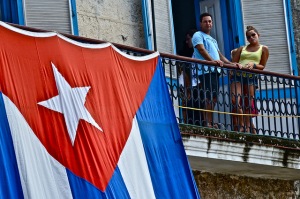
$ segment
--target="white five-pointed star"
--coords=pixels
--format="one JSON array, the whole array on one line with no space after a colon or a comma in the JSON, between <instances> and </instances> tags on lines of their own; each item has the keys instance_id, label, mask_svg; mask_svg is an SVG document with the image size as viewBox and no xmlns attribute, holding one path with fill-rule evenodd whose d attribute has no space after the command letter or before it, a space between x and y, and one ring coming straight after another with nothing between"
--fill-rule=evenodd
<instances>
[{"instance_id":1,"label":"white five-pointed star","mask_svg":"<svg viewBox=\"0 0 300 199\"><path fill-rule=\"evenodd\" d=\"M54 111L61 112L64 116L67 128L72 144L73 146L75 140L77 128L79 123L79 120L82 119L90 123L94 126L101 131L102 130L92 117L85 107L84 105L86 96L90 88L91 87L80 87L72 88L64 78L58 71L54 64L52 62L52 66L59 95L45 101L39 102L38 104L43 106Z\"/></svg>"}]
</instances>

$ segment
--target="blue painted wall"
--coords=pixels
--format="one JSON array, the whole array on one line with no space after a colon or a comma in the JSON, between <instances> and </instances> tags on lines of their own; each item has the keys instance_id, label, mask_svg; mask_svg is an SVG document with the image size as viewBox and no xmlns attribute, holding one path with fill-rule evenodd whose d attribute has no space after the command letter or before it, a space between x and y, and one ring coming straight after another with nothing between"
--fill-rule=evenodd
<instances>
[{"instance_id":1,"label":"blue painted wall","mask_svg":"<svg viewBox=\"0 0 300 199\"><path fill-rule=\"evenodd\" d=\"M71 5L72 19L73 30L73 34L78 36L79 35L78 24L77 15L76 4L76 0L70 0Z\"/></svg>"},{"instance_id":2,"label":"blue painted wall","mask_svg":"<svg viewBox=\"0 0 300 199\"><path fill-rule=\"evenodd\" d=\"M152 50L151 31L150 17L151 17L149 13L149 9L148 7L147 0L141 0L142 6L143 15L144 31L145 35L146 47L148 50Z\"/></svg>"},{"instance_id":3,"label":"blue painted wall","mask_svg":"<svg viewBox=\"0 0 300 199\"><path fill-rule=\"evenodd\" d=\"M17 0L0 0L1 18L2 21L12 23L19 24L19 18L18 7Z\"/></svg>"},{"instance_id":4,"label":"blue painted wall","mask_svg":"<svg viewBox=\"0 0 300 199\"><path fill-rule=\"evenodd\" d=\"M200 17L200 13L201 15L200 10L200 3L199 5L200 1L204 1L202 0L194 0L195 11L196 21L197 30L200 30L200 23L199 25L200 19L199 20Z\"/></svg>"},{"instance_id":5,"label":"blue painted wall","mask_svg":"<svg viewBox=\"0 0 300 199\"><path fill-rule=\"evenodd\" d=\"M22 0L17 0L17 5L18 15L19 25L25 25L24 20L23 4Z\"/></svg>"},{"instance_id":6,"label":"blue painted wall","mask_svg":"<svg viewBox=\"0 0 300 199\"><path fill-rule=\"evenodd\" d=\"M290 0L285 0L286 7L287 23L288 27L288 31L290 46L292 70L294 71L294 75L298 76L297 62L296 57L296 53L294 39L293 29L292 16L291 9Z\"/></svg>"},{"instance_id":7,"label":"blue painted wall","mask_svg":"<svg viewBox=\"0 0 300 199\"><path fill-rule=\"evenodd\" d=\"M174 51L174 55L177 55L176 46L175 38L174 27L173 17L172 4L171 0L169 0L170 10L170 14L169 12L170 16L172 30L173 40Z\"/></svg>"},{"instance_id":8,"label":"blue painted wall","mask_svg":"<svg viewBox=\"0 0 300 199\"><path fill-rule=\"evenodd\" d=\"M240 0L230 0L230 6L232 9L232 16L231 14L233 20L232 20L235 24L235 30L233 31L235 36L237 36L236 42L233 43L235 43L234 48L237 48L241 46L245 45L245 40L243 28L244 25L242 19L242 9Z\"/></svg>"},{"instance_id":9,"label":"blue painted wall","mask_svg":"<svg viewBox=\"0 0 300 199\"><path fill-rule=\"evenodd\" d=\"M220 1L221 14L222 22L223 36L224 46L225 54L224 56L229 60L231 60L231 50L233 49L229 48L232 46L230 42L232 42L233 41L229 39L229 24L227 12L226 2L225 0L221 1L223 0Z\"/></svg>"}]
</instances>

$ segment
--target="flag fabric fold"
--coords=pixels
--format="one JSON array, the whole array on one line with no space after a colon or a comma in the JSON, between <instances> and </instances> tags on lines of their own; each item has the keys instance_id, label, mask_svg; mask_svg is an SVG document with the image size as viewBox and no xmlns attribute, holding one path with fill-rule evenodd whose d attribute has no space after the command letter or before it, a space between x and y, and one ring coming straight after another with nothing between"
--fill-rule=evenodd
<instances>
[{"instance_id":1,"label":"flag fabric fold","mask_svg":"<svg viewBox=\"0 0 300 199\"><path fill-rule=\"evenodd\" d=\"M21 30L0 22L0 114L0 198L121 198L200 198L187 160L166 82L161 61L158 53L140 57L127 55L111 44L84 44L70 39L56 33L35 33Z\"/></svg>"}]
</instances>

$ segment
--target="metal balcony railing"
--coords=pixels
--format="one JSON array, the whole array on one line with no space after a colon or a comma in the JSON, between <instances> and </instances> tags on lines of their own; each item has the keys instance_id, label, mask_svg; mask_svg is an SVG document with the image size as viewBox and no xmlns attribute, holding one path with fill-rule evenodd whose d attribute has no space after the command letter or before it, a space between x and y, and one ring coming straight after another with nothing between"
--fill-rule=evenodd
<instances>
[{"instance_id":1,"label":"metal balcony railing","mask_svg":"<svg viewBox=\"0 0 300 199\"><path fill-rule=\"evenodd\" d=\"M225 64L222 68L214 62L205 61L189 58L161 53L161 60L164 67L171 98L173 103L178 122L188 124L221 129L224 130L248 132L264 135L295 139L299 140L300 109L300 88L299 90L300 77L253 69L251 71L247 69L239 70L235 65ZM138 56L153 53L153 51L117 44L113 44L117 47L128 54ZM66 34L61 34L72 39L88 43L105 43L102 41ZM28 27L10 24L19 28L31 31L40 32L47 32L44 30L40 30ZM249 82L255 82L254 90L253 95L249 94ZM212 84L217 83L218 88L214 90L207 88L207 83ZM237 80L243 85L239 95ZM201 75L206 73L205 78ZM216 101L212 100L215 95ZM208 108L214 105L214 108ZM213 115L209 117L210 112ZM217 70L219 71L216 75Z\"/></svg>"},{"instance_id":2,"label":"metal balcony railing","mask_svg":"<svg viewBox=\"0 0 300 199\"><path fill-rule=\"evenodd\" d=\"M213 66L206 64L198 64L194 62L183 62L177 59L175 63L162 58L165 67L172 65L177 68L177 77L173 78L172 72L170 78L174 81L168 81L173 104L177 104L178 109L177 114L178 122L202 126L210 126L214 128L226 129L226 130L247 132L286 138L299 139L299 77L288 75L284 75L258 70L247 71L229 67L226 65L223 67L217 67L219 71L218 75L214 75ZM192 70L199 77L199 71L201 74L208 73L194 87L191 82L185 80L193 75L180 75L183 74L192 74ZM204 85L207 80L204 78L212 78L210 82L218 82L219 87L217 90L209 89ZM208 113L211 112L207 106L214 106L212 117L208 121ZM251 96L249 83L254 82L257 84L252 85L253 91ZM238 93L238 84L243 85ZM214 94L216 97L216 101L211 100ZM194 110L190 108L203 109L201 110Z\"/></svg>"},{"instance_id":3,"label":"metal balcony railing","mask_svg":"<svg viewBox=\"0 0 300 199\"><path fill-rule=\"evenodd\" d=\"M299 90L300 77L296 76L280 74L266 71L258 70L239 69L235 66L226 64L222 67L218 66L213 62L204 61L172 55L161 54L161 58L165 72L170 93L178 121L180 123L216 128L224 130L237 131L247 132L260 134L285 138L299 139L300 109L300 88ZM207 80L204 78L212 78L210 82L218 82L218 90L208 89L203 85ZM142 57L143 53L133 52L129 50L122 50L130 54ZM191 81L193 74L197 78L197 84L193 86ZM240 95L237 91L237 79L242 86ZM250 94L249 84L254 81L253 90L253 95ZM207 120L209 112L212 112L211 120ZM214 105L213 111L207 108L212 105ZM214 95L216 96L216 101L210 100ZM201 79L200 74L208 74ZM218 70L218 75L213 74ZM248 126L246 119L250 121Z\"/></svg>"}]
</instances>

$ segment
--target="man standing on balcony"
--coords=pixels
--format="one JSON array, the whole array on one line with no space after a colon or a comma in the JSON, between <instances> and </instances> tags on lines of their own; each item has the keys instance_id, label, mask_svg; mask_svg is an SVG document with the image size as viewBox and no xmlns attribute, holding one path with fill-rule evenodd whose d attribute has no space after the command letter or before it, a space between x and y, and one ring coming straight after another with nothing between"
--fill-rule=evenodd
<instances>
[{"instance_id":1,"label":"man standing on balcony","mask_svg":"<svg viewBox=\"0 0 300 199\"><path fill-rule=\"evenodd\" d=\"M222 55L220 51L216 40L210 36L210 33L213 23L211 14L207 13L202 13L200 16L200 24L201 30L197 32L193 35L192 41L196 58L202 60L213 61L217 62L222 68L224 62L227 63L231 63L227 58ZM205 108L208 110L212 110L214 109L219 91L219 77L221 70L214 67L210 67L206 66L202 67L199 63L199 75L203 90L201 90L200 95L201 100L205 100ZM206 112L203 117L206 122L207 122L206 126L212 128L214 121L212 121L212 112ZM211 100L211 95L213 98L213 103Z\"/></svg>"}]
</instances>

